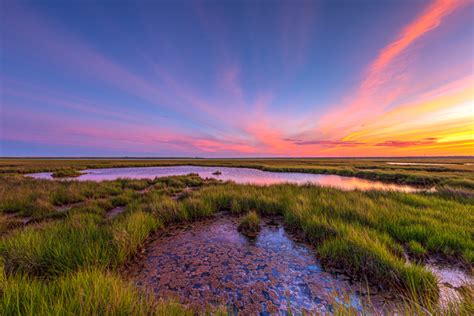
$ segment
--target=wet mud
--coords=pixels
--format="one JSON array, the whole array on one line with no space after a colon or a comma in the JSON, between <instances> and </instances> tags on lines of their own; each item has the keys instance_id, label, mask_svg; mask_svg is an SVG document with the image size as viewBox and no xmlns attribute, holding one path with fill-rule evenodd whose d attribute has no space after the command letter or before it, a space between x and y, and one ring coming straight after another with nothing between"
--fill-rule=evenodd
<instances>
[{"instance_id":1,"label":"wet mud","mask_svg":"<svg viewBox=\"0 0 474 316\"><path fill-rule=\"evenodd\" d=\"M267 219L262 221L260 232L256 238L248 238L237 232L238 218L219 216L217 218L185 225L177 225L153 237L146 246L146 251L132 264L127 273L137 286L149 291L159 298L174 298L180 302L199 309L212 308L212 306L225 306L229 309L246 314L286 314L290 308L293 313L332 313L336 304L343 304L351 307L360 312L379 307L390 305L393 297L380 293L364 284L353 282L346 276L327 272L323 270L311 246L291 235L284 228L281 220ZM370 295L371 305L367 304Z\"/></svg>"}]
</instances>

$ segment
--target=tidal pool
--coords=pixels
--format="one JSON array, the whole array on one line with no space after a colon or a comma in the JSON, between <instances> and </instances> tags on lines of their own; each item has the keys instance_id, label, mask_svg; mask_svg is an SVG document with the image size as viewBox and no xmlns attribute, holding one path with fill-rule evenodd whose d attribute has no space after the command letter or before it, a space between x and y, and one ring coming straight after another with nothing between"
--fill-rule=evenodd
<instances>
[{"instance_id":1,"label":"tidal pool","mask_svg":"<svg viewBox=\"0 0 474 316\"><path fill-rule=\"evenodd\" d=\"M330 187L334 187L345 190L390 190L406 192L415 192L420 190L417 188L405 185L389 184L377 181L367 180L355 177L346 177L342 176L291 172L271 172L248 168L216 167L182 166L173 166L169 167L142 167L120 168L109 168L84 170L81 176L72 179L82 181L93 181L114 180L120 178L147 179L177 175L186 175L194 172L203 178L213 178L225 181L229 180L241 184L249 184L266 185L282 183L307 184L307 183ZM40 179L53 179L50 173L34 173L27 176ZM217 170L222 174L218 175L214 174Z\"/></svg>"},{"instance_id":2,"label":"tidal pool","mask_svg":"<svg viewBox=\"0 0 474 316\"><path fill-rule=\"evenodd\" d=\"M302 313L331 313L337 304L346 304L361 312L368 309L368 292L373 306L386 306L393 302L393 297L383 296L374 289L367 290L367 285L351 281L348 277L324 271L310 246L289 235L279 220L263 220L261 231L256 239L248 239L237 231L237 218L220 216L216 218L185 225L178 225L152 238L146 247L145 253L137 259L128 272L129 277L140 287L152 293L159 298L175 298L180 302L198 308L217 306L225 306L236 313L265 315L270 314L286 314L289 308L298 315Z\"/></svg>"}]
</instances>

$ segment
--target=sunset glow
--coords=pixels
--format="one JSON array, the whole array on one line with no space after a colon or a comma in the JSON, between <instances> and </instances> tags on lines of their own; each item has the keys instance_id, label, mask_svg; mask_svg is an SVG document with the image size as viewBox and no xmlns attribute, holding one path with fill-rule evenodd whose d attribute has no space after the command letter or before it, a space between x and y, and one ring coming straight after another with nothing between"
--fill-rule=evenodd
<instances>
[{"instance_id":1,"label":"sunset glow","mask_svg":"<svg viewBox=\"0 0 474 316\"><path fill-rule=\"evenodd\" d=\"M88 2L3 2L1 6L0 103L0 156L174 156L227 157L265 156L435 156L474 155L474 5L472 1L454 0L429 1L343 1L209 2L205 1L92 3Z\"/></svg>"}]
</instances>

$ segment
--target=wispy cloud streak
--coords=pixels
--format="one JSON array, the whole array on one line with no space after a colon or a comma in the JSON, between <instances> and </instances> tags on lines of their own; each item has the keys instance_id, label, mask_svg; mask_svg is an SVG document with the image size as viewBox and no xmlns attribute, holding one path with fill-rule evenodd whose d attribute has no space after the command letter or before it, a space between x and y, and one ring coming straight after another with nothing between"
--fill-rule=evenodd
<instances>
[{"instance_id":1,"label":"wispy cloud streak","mask_svg":"<svg viewBox=\"0 0 474 316\"><path fill-rule=\"evenodd\" d=\"M319 122L320 126L323 130L331 129L337 133L337 129L343 133L381 113L399 97L407 88L405 84L408 75L405 68L410 57L407 53L408 48L428 33L441 25L443 18L462 6L467 1L459 0L436 0L423 11L414 21L407 25L396 39L385 47L381 51L368 68L356 93L345 98L350 101L335 109L331 109L329 113L323 116Z\"/></svg>"}]
</instances>

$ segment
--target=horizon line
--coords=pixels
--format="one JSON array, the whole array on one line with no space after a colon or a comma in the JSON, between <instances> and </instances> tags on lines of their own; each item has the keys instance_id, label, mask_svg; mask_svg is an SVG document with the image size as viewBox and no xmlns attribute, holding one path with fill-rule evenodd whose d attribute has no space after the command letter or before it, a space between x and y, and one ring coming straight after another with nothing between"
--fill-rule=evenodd
<instances>
[{"instance_id":1,"label":"horizon line","mask_svg":"<svg viewBox=\"0 0 474 316\"><path fill-rule=\"evenodd\" d=\"M383 158L402 159L425 158L474 158L474 155L465 156L453 155L447 155L443 156L314 156L310 157L298 156L259 157L257 156L235 157L217 157L179 156L175 157L159 156L146 156L142 157L138 156L0 156L0 159L77 159L115 159L144 160L150 160L154 159L159 160L173 159L178 160L211 160L228 159L226 160L235 159L378 159Z\"/></svg>"}]
</instances>

